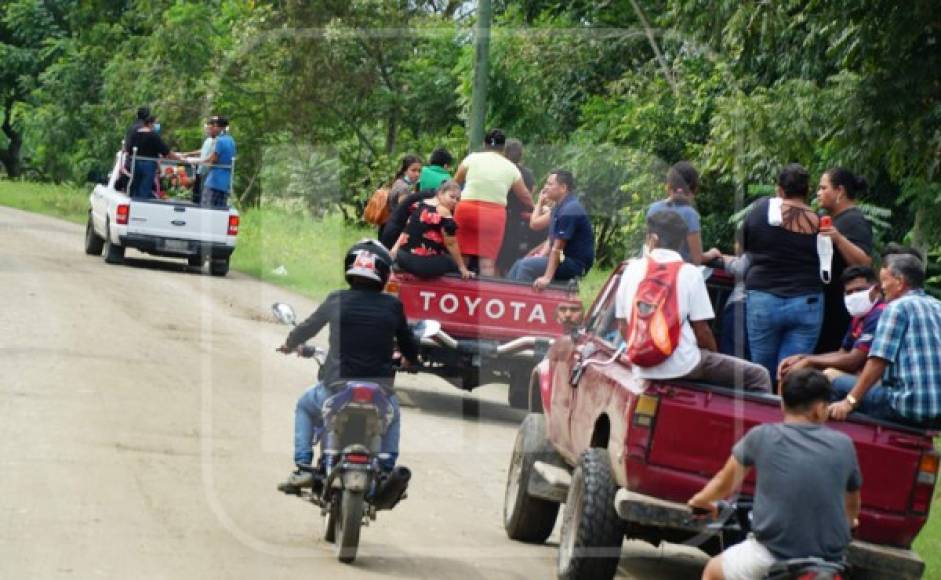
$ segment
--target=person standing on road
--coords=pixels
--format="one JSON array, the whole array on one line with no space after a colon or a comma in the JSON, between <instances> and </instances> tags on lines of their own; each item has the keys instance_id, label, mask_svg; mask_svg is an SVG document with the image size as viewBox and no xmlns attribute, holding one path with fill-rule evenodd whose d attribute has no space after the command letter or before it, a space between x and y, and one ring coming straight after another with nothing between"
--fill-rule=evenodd
<instances>
[{"instance_id":1,"label":"person standing on road","mask_svg":"<svg viewBox=\"0 0 941 580\"><path fill-rule=\"evenodd\" d=\"M228 132L228 121L226 117L217 115L209 118L209 132L214 141L212 152L208 160L209 169L205 181L202 185L202 190L199 196L194 198L194 202L198 204L218 208L223 208L227 206L227 201L232 185L232 167L236 154L236 146L235 141Z\"/></svg>"},{"instance_id":2,"label":"person standing on road","mask_svg":"<svg viewBox=\"0 0 941 580\"><path fill-rule=\"evenodd\" d=\"M454 217L458 226L458 242L462 252L465 265L469 267L474 258L478 258L480 274L484 276L495 276L497 260L503 240L506 218L507 191L512 191L524 206L531 210L533 206L530 190L525 186L520 169L503 155L507 136L499 129L492 129L485 136L484 151L472 153L462 161L455 175L455 181L464 186L461 202Z\"/></svg>"},{"instance_id":3,"label":"person standing on road","mask_svg":"<svg viewBox=\"0 0 941 580\"><path fill-rule=\"evenodd\" d=\"M849 266L872 266L873 233L871 224L855 204L857 197L865 194L868 187L866 180L841 167L835 167L826 171L820 178L817 194L818 205L832 217L832 226L821 225L820 234L831 238L834 249L831 271L832 282L824 287L824 311L822 328L815 353L833 352L839 349L843 338L843 330L849 325L851 317L844 304L844 287L841 281L843 272Z\"/></svg>"},{"instance_id":4,"label":"person standing on road","mask_svg":"<svg viewBox=\"0 0 941 580\"><path fill-rule=\"evenodd\" d=\"M515 281L532 282L535 289L542 290L553 281L563 281L584 276L592 267L594 259L594 236L590 220L584 208L575 196L575 180L571 172L564 170L556 170L550 173L540 198L544 195L546 199L555 203L552 210L547 251L545 255L522 258L515 263L508 274L508 278Z\"/></svg>"},{"instance_id":5,"label":"person standing on road","mask_svg":"<svg viewBox=\"0 0 941 580\"><path fill-rule=\"evenodd\" d=\"M378 241L365 239L351 247L344 260L345 277L351 288L332 292L310 317L293 330L278 351L287 354L295 352L309 339L317 335L325 326L329 326L329 349L319 382L300 397L295 409L294 460L299 467L277 489L289 493L313 485L313 476L309 471L313 458L312 442L323 426L322 404L333 394L331 390L336 383L351 380L364 380L378 383L389 395L394 417L382 439L379 458L382 469L389 471L393 468L398 455L400 432L400 413L398 401L392 390L395 374L393 355L396 344L402 355L402 367L406 368L418 361L419 344L407 324L403 305L398 298L382 291L390 275L391 258L386 250Z\"/></svg>"}]
</instances>

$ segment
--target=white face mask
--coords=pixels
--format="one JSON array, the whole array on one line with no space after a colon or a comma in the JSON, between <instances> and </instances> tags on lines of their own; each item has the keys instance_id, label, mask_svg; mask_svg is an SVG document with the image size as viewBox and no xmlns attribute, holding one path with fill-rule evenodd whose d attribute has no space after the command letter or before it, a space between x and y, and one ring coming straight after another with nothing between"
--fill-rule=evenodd
<instances>
[{"instance_id":1,"label":"white face mask","mask_svg":"<svg viewBox=\"0 0 941 580\"><path fill-rule=\"evenodd\" d=\"M863 316L869 313L872 309L876 301L871 299L870 294L872 288L858 291L844 296L844 303L849 314L854 317Z\"/></svg>"}]
</instances>

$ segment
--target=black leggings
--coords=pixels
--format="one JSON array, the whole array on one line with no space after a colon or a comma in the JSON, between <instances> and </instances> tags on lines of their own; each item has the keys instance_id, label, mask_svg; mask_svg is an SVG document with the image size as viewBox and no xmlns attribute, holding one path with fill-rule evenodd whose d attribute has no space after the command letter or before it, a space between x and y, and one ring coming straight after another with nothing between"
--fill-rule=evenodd
<instances>
[{"instance_id":1,"label":"black leggings","mask_svg":"<svg viewBox=\"0 0 941 580\"><path fill-rule=\"evenodd\" d=\"M397 254L396 261L401 268L407 272L422 278L429 278L438 277L448 273L458 272L459 270L453 259L449 255L419 256L408 252L404 250L400 250Z\"/></svg>"}]
</instances>

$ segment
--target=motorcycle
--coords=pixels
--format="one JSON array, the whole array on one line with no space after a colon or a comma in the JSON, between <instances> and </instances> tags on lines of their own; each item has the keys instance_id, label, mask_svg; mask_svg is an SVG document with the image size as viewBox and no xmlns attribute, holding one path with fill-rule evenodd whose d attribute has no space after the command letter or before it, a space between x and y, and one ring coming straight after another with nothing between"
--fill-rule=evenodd
<instances>
[{"instance_id":1,"label":"motorcycle","mask_svg":"<svg viewBox=\"0 0 941 580\"><path fill-rule=\"evenodd\" d=\"M836 562L814 557L806 557L779 561L775 562L762 580L847 580L849 570L846 561ZM753 501L744 499L732 502L717 501L718 515L715 520L706 526L706 533L718 537L722 549L745 540L751 531ZM709 513L706 509L694 508L691 513L698 518L704 517Z\"/></svg>"},{"instance_id":2,"label":"motorcycle","mask_svg":"<svg viewBox=\"0 0 941 580\"><path fill-rule=\"evenodd\" d=\"M411 475L409 468L399 465L388 471L381 469L381 440L395 415L389 395L376 383L349 379L331 385L333 394L323 405L323 429L314 436L313 446L322 446L317 466L299 467L313 474L313 486L309 489L298 489L294 495L319 507L323 521L323 540L335 544L335 554L339 561L349 564L355 560L358 549L361 528L376 520L378 511L391 510L404 498ZM284 324L296 325L296 317L292 306L277 302L271 307L275 317ZM417 340L434 336L441 328L435 321L423 321L412 328ZM321 366L326 359L326 351L322 348L305 345L297 351L300 356L313 359Z\"/></svg>"}]
</instances>

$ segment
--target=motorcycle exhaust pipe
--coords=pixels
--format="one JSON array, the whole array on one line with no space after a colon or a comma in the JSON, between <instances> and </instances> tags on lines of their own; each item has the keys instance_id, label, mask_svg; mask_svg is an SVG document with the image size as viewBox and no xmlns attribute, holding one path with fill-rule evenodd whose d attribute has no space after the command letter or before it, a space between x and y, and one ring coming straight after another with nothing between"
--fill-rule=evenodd
<instances>
[{"instance_id":1,"label":"motorcycle exhaust pipe","mask_svg":"<svg viewBox=\"0 0 941 580\"><path fill-rule=\"evenodd\" d=\"M397 466L379 486L371 503L379 510L383 510L392 509L400 501L406 490L411 476L411 472L407 467L401 466Z\"/></svg>"}]
</instances>

